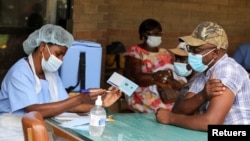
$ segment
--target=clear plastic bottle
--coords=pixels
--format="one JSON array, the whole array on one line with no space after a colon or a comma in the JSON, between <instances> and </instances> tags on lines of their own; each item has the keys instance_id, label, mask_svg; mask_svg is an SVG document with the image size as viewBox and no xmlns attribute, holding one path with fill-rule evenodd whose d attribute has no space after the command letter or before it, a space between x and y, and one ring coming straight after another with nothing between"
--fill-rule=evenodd
<instances>
[{"instance_id":1,"label":"clear plastic bottle","mask_svg":"<svg viewBox=\"0 0 250 141\"><path fill-rule=\"evenodd\" d=\"M102 135L105 128L106 122L106 118L107 118L105 109L102 106L102 101L101 96L98 96L96 101L95 102L95 107L93 107L90 111L90 117L89 130L89 134L92 136L100 136Z\"/></svg>"}]
</instances>

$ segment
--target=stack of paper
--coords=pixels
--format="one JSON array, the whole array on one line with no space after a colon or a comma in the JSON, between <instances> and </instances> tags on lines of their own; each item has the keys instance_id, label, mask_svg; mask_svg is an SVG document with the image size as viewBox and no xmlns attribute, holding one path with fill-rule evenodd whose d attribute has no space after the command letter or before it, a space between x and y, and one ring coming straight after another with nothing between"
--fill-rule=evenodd
<instances>
[{"instance_id":1,"label":"stack of paper","mask_svg":"<svg viewBox=\"0 0 250 141\"><path fill-rule=\"evenodd\" d=\"M77 118L84 117L76 113L70 113L66 112L64 113L63 113L54 117L55 119L60 120L72 120Z\"/></svg>"},{"instance_id":2,"label":"stack of paper","mask_svg":"<svg viewBox=\"0 0 250 141\"><path fill-rule=\"evenodd\" d=\"M85 116L82 116L75 113L64 113L54 117L57 120L59 120L63 122L59 125L66 128L71 128L84 130L88 130L89 120L90 122L90 117L89 115Z\"/></svg>"}]
</instances>

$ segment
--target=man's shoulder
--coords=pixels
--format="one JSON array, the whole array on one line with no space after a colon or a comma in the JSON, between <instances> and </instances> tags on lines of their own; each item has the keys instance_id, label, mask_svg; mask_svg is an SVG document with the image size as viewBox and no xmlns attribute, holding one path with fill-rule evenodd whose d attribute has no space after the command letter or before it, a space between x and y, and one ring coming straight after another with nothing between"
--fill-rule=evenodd
<instances>
[{"instance_id":1,"label":"man's shoulder","mask_svg":"<svg viewBox=\"0 0 250 141\"><path fill-rule=\"evenodd\" d=\"M215 67L218 66L226 66L237 65L238 63L231 57L229 57L226 53L225 55L221 57L215 65Z\"/></svg>"}]
</instances>

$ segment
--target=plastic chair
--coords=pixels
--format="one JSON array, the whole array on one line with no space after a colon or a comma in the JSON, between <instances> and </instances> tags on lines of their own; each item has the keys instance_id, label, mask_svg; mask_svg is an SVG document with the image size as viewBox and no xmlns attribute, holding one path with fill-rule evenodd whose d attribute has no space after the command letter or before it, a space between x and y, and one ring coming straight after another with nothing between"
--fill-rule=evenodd
<instances>
[{"instance_id":1,"label":"plastic chair","mask_svg":"<svg viewBox=\"0 0 250 141\"><path fill-rule=\"evenodd\" d=\"M24 136L25 141L49 141L49 137L48 134L43 117L42 116L39 112L35 111L33 111L26 114L22 117L22 125Z\"/></svg>"}]
</instances>

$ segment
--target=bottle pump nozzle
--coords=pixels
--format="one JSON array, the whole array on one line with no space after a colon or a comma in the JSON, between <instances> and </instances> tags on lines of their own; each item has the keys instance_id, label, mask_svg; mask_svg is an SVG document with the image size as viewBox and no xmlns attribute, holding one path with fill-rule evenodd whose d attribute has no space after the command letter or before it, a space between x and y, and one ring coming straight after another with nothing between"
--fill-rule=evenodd
<instances>
[{"instance_id":1,"label":"bottle pump nozzle","mask_svg":"<svg viewBox=\"0 0 250 141\"><path fill-rule=\"evenodd\" d=\"M100 95L98 95L97 100L96 98L95 105L103 106L102 105L102 100Z\"/></svg>"}]
</instances>

